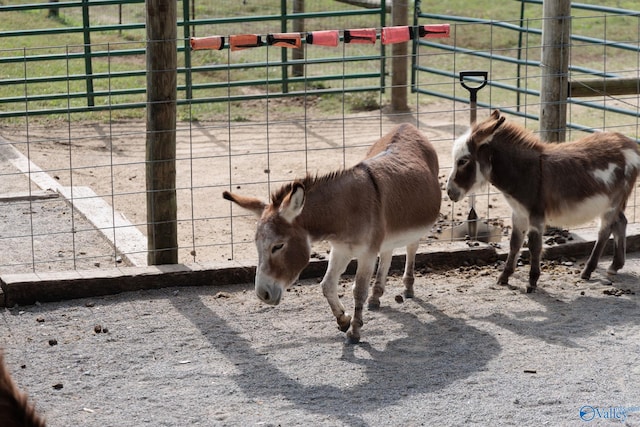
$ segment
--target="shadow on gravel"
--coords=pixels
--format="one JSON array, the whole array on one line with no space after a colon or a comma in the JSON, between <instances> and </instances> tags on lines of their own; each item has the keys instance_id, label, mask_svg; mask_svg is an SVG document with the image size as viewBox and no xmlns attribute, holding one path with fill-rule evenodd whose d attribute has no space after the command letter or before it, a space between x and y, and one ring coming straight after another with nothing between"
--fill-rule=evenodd
<instances>
[{"instance_id":1,"label":"shadow on gravel","mask_svg":"<svg viewBox=\"0 0 640 427\"><path fill-rule=\"evenodd\" d=\"M211 294L199 293L201 298L190 300L188 306L173 302L176 309L197 327L210 343L236 365L240 372L235 379L246 395L259 400L279 395L301 410L340 419L346 425L358 426L367 425L363 415L397 403L406 396L435 392L480 370L501 351L496 339L489 334L467 324L462 320L446 316L435 307L418 299L413 299L434 319L426 322L413 315L387 307L379 310L384 316L403 325L403 338L390 339L384 350L377 350L366 342L355 346L344 344L341 357L336 353L336 342L321 337L309 339L292 334L289 340L272 344L280 352L296 347L295 351L321 356L303 369L313 378L326 372L322 359L338 363L346 370L357 369L351 365L363 366L366 379L355 385L306 385L282 371L268 359L273 356L262 347L258 349L248 340L232 330L227 320L217 315L201 301ZM255 328L270 326L266 323Z\"/></svg>"},{"instance_id":2,"label":"shadow on gravel","mask_svg":"<svg viewBox=\"0 0 640 427\"><path fill-rule=\"evenodd\" d=\"M372 358L368 359L355 357L354 346L344 346L343 359L366 366L370 384L363 386L363 393L373 384L380 384L389 396L389 404L395 403L390 399L397 399L402 392L421 393L431 393L484 369L485 365L499 353L501 349L497 340L488 333L471 326L461 319L447 316L436 307L418 298L412 300L435 319L430 322L424 322L413 314L385 307L379 311L391 320L402 323L406 337L390 340L383 351L376 350L365 342L361 344Z\"/></svg>"},{"instance_id":3,"label":"shadow on gravel","mask_svg":"<svg viewBox=\"0 0 640 427\"><path fill-rule=\"evenodd\" d=\"M522 293L521 297L531 299L542 307L538 310L505 311L500 309L488 316L472 318L476 320L489 322L521 336L532 337L550 344L559 345L571 348L577 348L582 346L575 342L573 338L583 338L598 332L605 330L627 325L640 325L640 307L638 303L640 288L637 283L631 284L626 280L608 287L589 288L596 285L595 281L585 283L586 289L585 294L568 301L561 300L552 294L539 289L533 294ZM606 293L614 293L621 290L621 295L628 293L630 298L620 298Z\"/></svg>"}]
</instances>

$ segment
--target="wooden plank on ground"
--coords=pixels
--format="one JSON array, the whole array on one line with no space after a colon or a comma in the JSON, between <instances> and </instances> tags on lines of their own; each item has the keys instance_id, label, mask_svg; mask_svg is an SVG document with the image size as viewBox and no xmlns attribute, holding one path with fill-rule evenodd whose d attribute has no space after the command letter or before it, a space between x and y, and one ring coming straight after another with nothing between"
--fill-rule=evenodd
<instances>
[{"instance_id":1,"label":"wooden plank on ground","mask_svg":"<svg viewBox=\"0 0 640 427\"><path fill-rule=\"evenodd\" d=\"M37 302L47 302L117 294L122 292L173 287L235 284L252 282L255 274L255 268L248 266L240 266L236 264L223 267L218 266L184 265L180 264L142 267L128 267L97 270L15 274L5 275L0 278L0 286L4 295L4 301L0 300L0 306L12 307L16 305L31 305Z\"/></svg>"},{"instance_id":2,"label":"wooden plank on ground","mask_svg":"<svg viewBox=\"0 0 640 427\"><path fill-rule=\"evenodd\" d=\"M49 190L36 190L28 192L20 192L0 194L0 202L8 203L12 202L29 201L42 200L58 198L59 194L53 191Z\"/></svg>"},{"instance_id":3,"label":"wooden plank on ground","mask_svg":"<svg viewBox=\"0 0 640 427\"><path fill-rule=\"evenodd\" d=\"M29 305L39 302L47 302L80 298L94 297L132 291L189 286L220 286L245 283L251 288L255 275L255 266L231 261L217 264L183 264L137 267L126 267L98 270L74 271L43 273L13 274L0 276L0 306ZM487 264L506 259L507 251L503 248L482 244L470 247L466 243L456 242L428 244L426 250L418 253L416 257L416 267L435 267L452 268L483 263ZM574 241L546 248L545 258L553 259L562 256L585 256L589 254L593 246L594 241L590 232L583 236L577 235ZM304 279L323 276L329 263L325 260L313 260L301 273L300 278ZM632 235L627 236L627 247L629 252L640 250L640 226L630 225ZM405 255L401 254L393 256L391 271L402 272ZM355 275L356 262L352 261L344 274ZM609 244L605 253L611 253Z\"/></svg>"}]
</instances>

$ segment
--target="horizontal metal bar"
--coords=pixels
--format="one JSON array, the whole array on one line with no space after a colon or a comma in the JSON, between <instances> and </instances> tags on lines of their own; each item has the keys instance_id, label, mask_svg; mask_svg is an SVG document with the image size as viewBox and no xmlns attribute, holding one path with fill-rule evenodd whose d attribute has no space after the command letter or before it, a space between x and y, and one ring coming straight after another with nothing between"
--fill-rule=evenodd
<instances>
[{"instance_id":1,"label":"horizontal metal bar","mask_svg":"<svg viewBox=\"0 0 640 427\"><path fill-rule=\"evenodd\" d=\"M86 98L87 92L76 92L74 93L65 93L34 95L0 98L0 104L18 103ZM279 85L283 83L284 79L274 79L272 80L248 80L233 82L226 82L195 84L191 86L193 91L209 89L221 89L231 87L260 86L267 84ZM379 78L381 73L358 73L350 75L334 75L315 77L297 77L288 79L288 83L345 80L349 80L369 78ZM131 89L112 89L109 91L93 91L94 97L102 97L106 98L126 95L145 94L146 88L135 88ZM302 92L308 95L316 96L324 93L325 89L313 89ZM184 91L187 89L186 85L178 85L177 90ZM346 88L346 90L354 90L358 88ZM273 92L268 95L273 97ZM263 93L260 97L264 97Z\"/></svg>"},{"instance_id":2,"label":"horizontal metal bar","mask_svg":"<svg viewBox=\"0 0 640 427\"><path fill-rule=\"evenodd\" d=\"M223 82L192 84L192 91L196 91L200 89L221 89L229 87L259 86L267 84L282 84L285 80L281 79L275 79L271 80L255 80L231 82ZM355 73L357 74L339 75L331 75L311 77L291 77L286 80L288 83L298 83L343 80L349 80L371 78L381 78L381 73ZM321 89L312 89L305 92L308 95L318 95ZM182 85L178 89L186 89L186 86Z\"/></svg>"},{"instance_id":3,"label":"horizontal metal bar","mask_svg":"<svg viewBox=\"0 0 640 427\"><path fill-rule=\"evenodd\" d=\"M189 100L182 100L178 101L178 105L184 105L214 102L225 102L251 100L261 99L265 98L264 94L256 94L254 95L238 95L229 97L225 96L217 97L197 98ZM316 91L314 90L313 95L341 94L345 92L351 93L354 92L370 92L372 91L379 92L380 88L379 86L362 86L364 87L350 88L320 89ZM279 93L269 93L269 98L278 98L295 97L308 96L311 94L307 91L291 91L287 93L277 92Z\"/></svg>"},{"instance_id":4,"label":"horizontal metal bar","mask_svg":"<svg viewBox=\"0 0 640 427\"><path fill-rule=\"evenodd\" d=\"M76 113L95 112L101 111L146 108L146 102L141 102L137 103L116 104L108 105L98 105L91 107L71 107L47 109L23 111L0 112L0 118L21 117L33 116L52 115L58 114L65 115Z\"/></svg>"},{"instance_id":5,"label":"horizontal metal bar","mask_svg":"<svg viewBox=\"0 0 640 427\"><path fill-rule=\"evenodd\" d=\"M89 76L85 74L64 75L40 77L18 78L0 80L0 86L5 86L43 83L72 81L85 80L88 76L96 80L104 79L106 80L130 77L138 77L146 75L146 70L135 70L133 71L112 72L98 73L94 73Z\"/></svg>"},{"instance_id":6,"label":"horizontal metal bar","mask_svg":"<svg viewBox=\"0 0 640 427\"><path fill-rule=\"evenodd\" d=\"M0 80L0 86L5 86L56 82L77 81L87 79L87 74L75 74L73 75L65 75L27 78L16 78ZM115 79L129 77L140 77L146 75L146 70L132 70L134 71L95 73L90 76L96 80L105 79ZM193 67L190 69L191 73L207 72L219 70L236 69L247 68L247 64L231 64L231 66L211 66ZM339 77L343 78L345 75L337 76L301 77L294 77L287 79L292 82L307 81L312 79L323 80L331 80ZM356 73L346 75L347 78L359 77L379 77L381 73ZM281 62L272 63L268 66L278 67L284 65L293 65L298 61L291 61L285 64ZM241 81L238 83L249 82L246 85L266 82L266 80L252 80L250 81ZM356 58L374 59L379 60L379 57L354 57L353 61L361 60ZM184 67L180 67L177 71L182 74L188 72ZM318 61L318 63L333 62L343 62L340 58L333 61ZM254 67L264 67L265 64L255 63ZM311 63L308 61L299 61L303 63ZM224 82L219 85L228 85ZM229 84L234 84L239 82L232 82Z\"/></svg>"},{"instance_id":7,"label":"horizontal metal bar","mask_svg":"<svg viewBox=\"0 0 640 427\"><path fill-rule=\"evenodd\" d=\"M91 26L90 28L86 29L82 27L69 27L59 28L39 29L27 30L5 31L0 32L0 37L4 38L15 37L21 37L37 35L45 35L66 34L83 33L87 30L91 32L118 31L122 30L145 29L145 23L136 23L134 24L119 24L109 25Z\"/></svg>"},{"instance_id":8,"label":"horizontal metal bar","mask_svg":"<svg viewBox=\"0 0 640 427\"><path fill-rule=\"evenodd\" d=\"M308 13L290 13L285 16L277 15L248 16L238 17L213 18L189 20L189 25L195 26L202 25L220 25L236 23L244 23L268 21L282 21L283 18L289 21L299 19L321 18L359 16L364 15L379 15L382 9L378 8L376 9L361 9L341 11L310 12ZM178 22L178 26L184 26L184 22Z\"/></svg>"},{"instance_id":9,"label":"horizontal metal bar","mask_svg":"<svg viewBox=\"0 0 640 427\"><path fill-rule=\"evenodd\" d=\"M573 104L604 110L616 112L622 114L628 115L633 117L637 117L637 112L632 110L627 110L608 107L592 103L570 99L567 101ZM421 94L428 95L463 103L469 104L470 100L466 98L455 96L440 92L419 88L418 88L413 91ZM506 113L517 116L535 120L539 120L539 116L504 107L500 107L500 110ZM594 132L598 129L588 126L586 126L575 123L567 123L567 128L588 132ZM491 109L499 107L485 102L477 101L477 106Z\"/></svg>"},{"instance_id":10,"label":"horizontal metal bar","mask_svg":"<svg viewBox=\"0 0 640 427\"><path fill-rule=\"evenodd\" d=\"M595 11L607 13L628 15L635 16L640 15L640 11L604 6L590 4L576 3L572 3L570 8L585 10ZM523 3L542 5L544 1L540 0L517 0Z\"/></svg>"},{"instance_id":11,"label":"horizontal metal bar","mask_svg":"<svg viewBox=\"0 0 640 427\"><path fill-rule=\"evenodd\" d=\"M619 114L637 118L638 116L638 111L634 110L626 109L608 105L600 104L594 102L581 100L574 98L568 98L567 102L571 104L583 106L603 111L613 112Z\"/></svg>"},{"instance_id":12,"label":"horizontal metal bar","mask_svg":"<svg viewBox=\"0 0 640 427\"><path fill-rule=\"evenodd\" d=\"M540 92L532 89L524 89L516 86L510 85L494 80L488 80L486 84L489 86L507 90L514 92L535 96L539 96ZM446 77L451 77L453 82L457 81L459 75L457 73L421 66L414 67L416 70Z\"/></svg>"},{"instance_id":13,"label":"horizontal metal bar","mask_svg":"<svg viewBox=\"0 0 640 427\"><path fill-rule=\"evenodd\" d=\"M223 18L216 18L189 20L189 26L208 25L219 25L235 23L244 23L268 21L276 21L281 22L283 18L281 15L263 15L261 16L250 16ZM298 19L338 17L343 17L380 14L381 8L376 9L340 11L288 14L284 18L289 21ZM88 29L81 27L67 27L59 28L8 31L0 32L0 37L20 37L36 35L42 35L82 33ZM0 12L5 11L15 11L35 9L47 9L67 7L80 7L76 1L75 3L48 3L44 5L0 6ZM91 26L88 30L92 32L117 31L126 30L145 29L145 23L131 23L129 24L120 24ZM116 2L107 2L107 4L126 4L131 2L121 0ZM178 21L177 25L182 28L185 24L184 21ZM88 4L91 6L97 6L93 0Z\"/></svg>"},{"instance_id":14,"label":"horizontal metal bar","mask_svg":"<svg viewBox=\"0 0 640 427\"><path fill-rule=\"evenodd\" d=\"M0 12L11 11L45 10L52 9L75 8L81 7L78 1L74 1L70 2L40 3L13 5L0 5ZM91 7L96 6L103 6L137 3L144 3L146 0L92 0L87 4Z\"/></svg>"},{"instance_id":15,"label":"horizontal metal bar","mask_svg":"<svg viewBox=\"0 0 640 427\"><path fill-rule=\"evenodd\" d=\"M79 52L74 53L52 54L13 56L0 58L0 64L5 63L15 63L44 61L63 60L84 59L86 54ZM346 56L321 58L301 60L290 60L285 64L290 65L297 63L312 64L318 64L340 62L371 61L382 59L379 55L361 55L357 56ZM91 58L97 58L144 55L147 53L145 48L137 49L108 50L98 51L92 51ZM209 70L220 69L226 69L230 66L237 68L262 68L266 66L279 66L284 64L280 62L256 62L254 63L228 64L222 64L214 66L207 66ZM23 49L16 49L15 51L23 51ZM177 51L184 51L183 47ZM72 47L83 47L82 45ZM101 45L92 45L96 47ZM196 69L196 66L191 69Z\"/></svg>"},{"instance_id":16,"label":"horizontal metal bar","mask_svg":"<svg viewBox=\"0 0 640 427\"><path fill-rule=\"evenodd\" d=\"M117 110L147 108L147 102L133 103L129 103L102 105L98 105L90 107L70 107L22 111L0 111L0 119L5 118L32 116L53 115L57 114L64 115L79 113ZM254 95L238 95L214 97L208 97L189 99L180 99L176 101L177 105L186 105L217 102L228 102L249 100L262 99L266 98L264 94L256 94ZM353 88L318 89L313 91L314 96L319 95L361 92L381 91L379 85L374 86L365 86ZM311 95L309 91L291 91L287 93L275 92L269 93L269 98L277 98L307 96Z\"/></svg>"},{"instance_id":17,"label":"horizontal metal bar","mask_svg":"<svg viewBox=\"0 0 640 427\"><path fill-rule=\"evenodd\" d=\"M493 27L508 29L518 32L538 35L542 35L542 30L537 28L524 27L520 25L512 24L508 22L483 19L437 14L422 14L419 16L424 18L459 22L465 24L473 24L490 25ZM601 39L574 34L570 34L571 41L579 41L597 45L610 46L627 50L639 52L640 48L638 45L620 42L613 42ZM640 16L640 11L635 13Z\"/></svg>"},{"instance_id":18,"label":"horizontal metal bar","mask_svg":"<svg viewBox=\"0 0 640 427\"><path fill-rule=\"evenodd\" d=\"M29 56L17 56L2 58L0 58L0 64L5 63L14 63L31 62L44 61L65 60L84 59L86 55L84 53L78 52L79 53L56 54L33 55ZM102 51L92 52L89 56L93 58L104 57L145 55L146 51L145 49L131 49L129 50L107 51Z\"/></svg>"},{"instance_id":19,"label":"horizontal metal bar","mask_svg":"<svg viewBox=\"0 0 640 427\"><path fill-rule=\"evenodd\" d=\"M466 54L473 56L515 64L537 67L541 65L540 61L524 60L514 58L502 55L497 55L491 52L474 50L430 42L420 41L419 44L430 47L443 50ZM578 66L569 66L569 71L573 71L600 77L621 77L617 74L601 72L596 70ZM511 49L502 49L505 50L513 50Z\"/></svg>"},{"instance_id":20,"label":"horizontal metal bar","mask_svg":"<svg viewBox=\"0 0 640 427\"><path fill-rule=\"evenodd\" d=\"M7 103L19 103L43 101L57 100L76 99L86 98L89 94L86 92L72 92L68 93L47 94L41 95L31 95L25 96L0 98L0 104ZM109 91L93 91L92 94L96 97L105 97L105 98L125 95L142 94L146 93L146 88L123 89L112 89Z\"/></svg>"}]
</instances>

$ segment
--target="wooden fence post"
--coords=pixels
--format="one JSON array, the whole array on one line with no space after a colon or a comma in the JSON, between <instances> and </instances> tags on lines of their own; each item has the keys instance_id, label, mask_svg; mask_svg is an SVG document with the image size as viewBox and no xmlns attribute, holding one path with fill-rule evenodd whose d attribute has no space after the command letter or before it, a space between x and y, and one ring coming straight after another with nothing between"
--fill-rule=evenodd
<instances>
[{"instance_id":1,"label":"wooden fence post","mask_svg":"<svg viewBox=\"0 0 640 427\"><path fill-rule=\"evenodd\" d=\"M293 22L293 32L303 33L305 30L305 19L295 19ZM305 13L305 0L294 0L293 5L293 13ZM297 48L292 50L292 60L304 60L305 50L304 44L301 48ZM304 76L304 63L297 63L292 66L292 72L293 76Z\"/></svg>"},{"instance_id":2,"label":"wooden fence post","mask_svg":"<svg viewBox=\"0 0 640 427\"><path fill-rule=\"evenodd\" d=\"M147 84L146 180L147 198L148 261L150 265L165 264L176 264L178 260L177 227L176 168L176 109L177 87L177 2L173 0L146 0L146 12L147 48L146 52Z\"/></svg>"},{"instance_id":3,"label":"wooden fence post","mask_svg":"<svg viewBox=\"0 0 640 427\"><path fill-rule=\"evenodd\" d=\"M59 16L59 9L54 7L53 7L48 10L48 13L47 17L50 18L58 18ZM49 3L57 3L60 1L58 0L49 0Z\"/></svg>"},{"instance_id":4,"label":"wooden fence post","mask_svg":"<svg viewBox=\"0 0 640 427\"><path fill-rule=\"evenodd\" d=\"M571 27L571 0L543 0L542 50L541 69L542 74L540 97L540 135L543 140L549 142L563 142L566 137L566 109L568 86L568 75L569 47Z\"/></svg>"},{"instance_id":5,"label":"wooden fence post","mask_svg":"<svg viewBox=\"0 0 640 427\"><path fill-rule=\"evenodd\" d=\"M407 90L408 82L408 43L397 43L392 45L391 97L391 101L392 111L397 112L409 111ZM392 26L404 26L408 25L408 0L394 0L392 7Z\"/></svg>"}]
</instances>

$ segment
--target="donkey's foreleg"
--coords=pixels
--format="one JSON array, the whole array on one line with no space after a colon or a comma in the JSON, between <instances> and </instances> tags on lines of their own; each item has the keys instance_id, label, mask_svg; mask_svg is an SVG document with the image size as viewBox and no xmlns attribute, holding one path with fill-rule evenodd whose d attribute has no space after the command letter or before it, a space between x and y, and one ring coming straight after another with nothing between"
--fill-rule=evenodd
<instances>
[{"instance_id":1,"label":"donkey's foreleg","mask_svg":"<svg viewBox=\"0 0 640 427\"><path fill-rule=\"evenodd\" d=\"M380 308L380 298L384 293L386 284L386 280L392 259L392 250L380 253L379 262L377 269L375 281L372 291L372 293L368 301L368 308L372 310Z\"/></svg>"},{"instance_id":2,"label":"donkey's foreleg","mask_svg":"<svg viewBox=\"0 0 640 427\"><path fill-rule=\"evenodd\" d=\"M517 217L514 213L512 216L512 231L510 239L510 248L503 272L500 275L497 282L500 285L507 285L509 278L515 270L517 259L517 257L524 240L524 233L527 227L527 221Z\"/></svg>"},{"instance_id":3,"label":"donkey's foreleg","mask_svg":"<svg viewBox=\"0 0 640 427\"><path fill-rule=\"evenodd\" d=\"M363 324L363 308L368 296L369 284L375 267L376 253L359 256L355 280L353 287L354 305L354 314L351 323L351 328L347 334L347 343L352 344L360 342L360 331Z\"/></svg>"},{"instance_id":4,"label":"donkey's foreleg","mask_svg":"<svg viewBox=\"0 0 640 427\"><path fill-rule=\"evenodd\" d=\"M406 256L405 267L403 277L403 283L405 287L404 296L407 298L414 298L414 280L415 258L419 245L419 241L417 241L406 246Z\"/></svg>"},{"instance_id":5,"label":"donkey's foreleg","mask_svg":"<svg viewBox=\"0 0 640 427\"><path fill-rule=\"evenodd\" d=\"M620 212L617 219L612 226L612 230L614 247L613 260L607 271L608 274L617 274L617 271L623 267L625 262L626 246L626 233L627 219L623 212Z\"/></svg>"},{"instance_id":6,"label":"donkey's foreleg","mask_svg":"<svg viewBox=\"0 0 640 427\"><path fill-rule=\"evenodd\" d=\"M344 333L349 329L351 321L351 317L346 314L344 306L339 299L337 286L341 275L343 273L351 259L351 252L345 248L337 246L333 246L330 253L328 267L321 283L322 290L337 321L339 329Z\"/></svg>"},{"instance_id":7,"label":"donkey's foreleg","mask_svg":"<svg viewBox=\"0 0 640 427\"><path fill-rule=\"evenodd\" d=\"M530 263L529 284L526 289L527 294L535 291L540 274L540 264L542 248L542 230L544 226L544 221L539 221L536 225L532 224L528 234L528 245L530 256Z\"/></svg>"}]
</instances>

